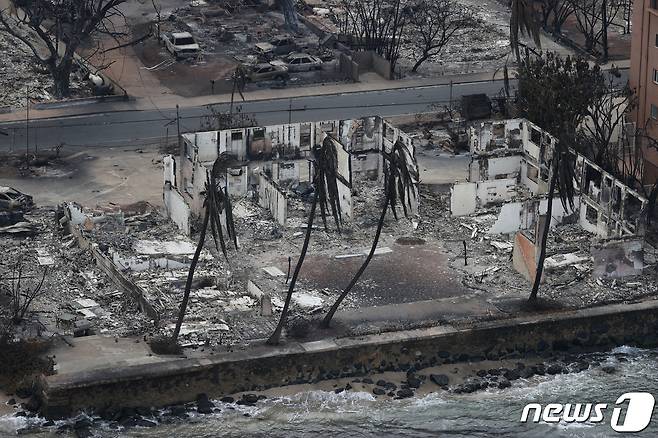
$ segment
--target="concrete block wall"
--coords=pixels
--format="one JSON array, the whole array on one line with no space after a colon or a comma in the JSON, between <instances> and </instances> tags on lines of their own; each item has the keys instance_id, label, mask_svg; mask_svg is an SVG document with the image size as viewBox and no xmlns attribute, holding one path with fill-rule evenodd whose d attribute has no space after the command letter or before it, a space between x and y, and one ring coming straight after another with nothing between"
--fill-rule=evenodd
<instances>
[{"instance_id":1,"label":"concrete block wall","mask_svg":"<svg viewBox=\"0 0 658 438\"><path fill-rule=\"evenodd\" d=\"M204 358L177 359L153 364L129 366L43 377L40 382L43 415L50 417L69 415L83 409L96 412L109 411L122 407L159 406L192 401L202 392L214 397L235 393L342 377L362 376L382 371L405 371L412 367L418 370L439 364L526 357L554 352L606 349L620 344L648 347L658 346L658 303L649 301L635 304L610 305L602 307L557 313L523 316L502 321L482 322L459 328L444 326L352 338L331 339L301 343L291 341L279 347L256 345L247 350L219 354Z\"/></svg>"}]
</instances>

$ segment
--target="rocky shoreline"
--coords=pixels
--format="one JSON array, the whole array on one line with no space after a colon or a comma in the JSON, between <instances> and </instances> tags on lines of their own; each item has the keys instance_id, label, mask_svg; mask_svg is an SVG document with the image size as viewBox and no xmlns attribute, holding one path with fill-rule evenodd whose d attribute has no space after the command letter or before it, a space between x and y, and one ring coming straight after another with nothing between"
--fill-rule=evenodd
<instances>
[{"instance_id":1,"label":"rocky shoreline","mask_svg":"<svg viewBox=\"0 0 658 438\"><path fill-rule=\"evenodd\" d=\"M621 363L629 361L626 353L616 353L586 352L588 353L551 355L521 359L489 360L447 364L421 369L410 366L405 370L389 371L371 374L363 377L326 380L311 384L299 384L265 390L260 392L237 393L214 399L203 393L199 394L195 402L174 405L159 409L147 407L141 408L128 408L82 415L62 421L38 421L35 412L38 406L26 391L4 395L2 415L34 418L34 424L17 432L22 433L32 433L45 430L71 433L78 437L93 437L92 429L102 424L111 429L123 429L137 427L154 427L160 424L182 421L193 416L215 414L228 410L235 410L240 407L256 407L264 400L282 398L309 391L323 391L338 394L348 391L369 393L377 400L395 400L425 396L433 393L458 394L469 394L481 391L503 391L522 381L527 381L536 376L552 376L596 370L602 373L613 374ZM243 416L251 416L249 412L243 412Z\"/></svg>"}]
</instances>

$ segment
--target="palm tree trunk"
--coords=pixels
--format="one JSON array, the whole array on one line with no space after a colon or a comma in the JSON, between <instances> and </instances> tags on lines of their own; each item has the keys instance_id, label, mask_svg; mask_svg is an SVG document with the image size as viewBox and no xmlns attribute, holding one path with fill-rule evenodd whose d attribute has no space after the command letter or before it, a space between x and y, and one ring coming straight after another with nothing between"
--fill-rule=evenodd
<instances>
[{"instance_id":1,"label":"palm tree trunk","mask_svg":"<svg viewBox=\"0 0 658 438\"><path fill-rule=\"evenodd\" d=\"M369 253L366 259L351 281L333 305L328 313L322 321L321 327L325 328L329 328L332 319L335 313L344 299L349 293L358 281L372 259L376 250L383 226L385 217L389 205L391 193L387 193L387 194L384 206L382 210L375 236Z\"/></svg>"},{"instance_id":2,"label":"palm tree trunk","mask_svg":"<svg viewBox=\"0 0 658 438\"><path fill-rule=\"evenodd\" d=\"M297 263L290 283L289 288L285 302L279 322L275 330L266 343L270 345L275 345L279 344L282 330L286 322L288 311L295 285L307 252L310 240L315 213L318 200L318 191L317 186L315 192L312 205L307 224L305 239L301 251L300 256Z\"/></svg>"},{"instance_id":3,"label":"palm tree trunk","mask_svg":"<svg viewBox=\"0 0 658 438\"><path fill-rule=\"evenodd\" d=\"M543 272L545 258L546 256L546 249L552 215L553 200L558 178L558 161L556 158L549 187L546 220L542 234L542 238L539 258L537 262L536 272L532 289L528 302L534 302L536 301L539 288Z\"/></svg>"},{"instance_id":4,"label":"palm tree trunk","mask_svg":"<svg viewBox=\"0 0 658 438\"><path fill-rule=\"evenodd\" d=\"M206 232L208 227L210 215L210 208L206 207L204 218L198 243L192 260L190 266L187 277L183 300L180 307L177 323L172 338L173 343L177 342L178 337L186 311L189 299L194 274L205 240Z\"/></svg>"}]
</instances>

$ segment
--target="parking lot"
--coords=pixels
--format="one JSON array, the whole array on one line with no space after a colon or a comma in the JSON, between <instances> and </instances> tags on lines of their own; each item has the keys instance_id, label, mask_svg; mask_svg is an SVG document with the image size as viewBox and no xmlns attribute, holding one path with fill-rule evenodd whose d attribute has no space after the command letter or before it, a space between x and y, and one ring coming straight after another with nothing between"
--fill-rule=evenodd
<instances>
[{"instance_id":1,"label":"parking lot","mask_svg":"<svg viewBox=\"0 0 658 438\"><path fill-rule=\"evenodd\" d=\"M172 94L189 97L230 92L233 86L232 78L238 66L243 66L247 79L246 89L277 88L303 85L336 83L344 80L339 72L335 54L332 50L320 48L317 36L300 23L299 32L291 34L286 30L283 15L277 11L260 7L245 7L237 14L228 14L226 10L212 4L200 6L187 6L169 11L162 11L159 26L155 13L133 17L130 21L130 31L133 36L144 35L152 31L153 35L133 47L136 62L140 63L138 75L153 77ZM166 41L174 32L188 32L199 46L198 54L183 56L177 60L171 45L167 47ZM290 71L268 77L252 75L252 66L269 62ZM287 63L294 60L285 58L290 52L321 60L321 64L305 67ZM276 46L282 40L286 40L286 45Z\"/></svg>"}]
</instances>

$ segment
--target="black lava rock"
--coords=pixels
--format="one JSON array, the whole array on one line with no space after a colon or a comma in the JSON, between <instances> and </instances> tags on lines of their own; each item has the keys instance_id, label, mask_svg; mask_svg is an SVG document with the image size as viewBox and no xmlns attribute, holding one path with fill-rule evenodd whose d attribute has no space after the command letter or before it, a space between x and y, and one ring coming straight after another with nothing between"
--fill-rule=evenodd
<instances>
[{"instance_id":1,"label":"black lava rock","mask_svg":"<svg viewBox=\"0 0 658 438\"><path fill-rule=\"evenodd\" d=\"M498 388L503 389L510 387L511 387L511 382L505 378L501 378L498 382Z\"/></svg>"},{"instance_id":2,"label":"black lava rock","mask_svg":"<svg viewBox=\"0 0 658 438\"><path fill-rule=\"evenodd\" d=\"M527 379L532 377L535 373L534 367L525 367L527 368L520 369L518 373L520 377L520 378Z\"/></svg>"},{"instance_id":3,"label":"black lava rock","mask_svg":"<svg viewBox=\"0 0 658 438\"><path fill-rule=\"evenodd\" d=\"M247 403L250 404L255 404L259 399L259 397L255 394L245 394L242 396L242 400Z\"/></svg>"},{"instance_id":4,"label":"black lava rock","mask_svg":"<svg viewBox=\"0 0 658 438\"><path fill-rule=\"evenodd\" d=\"M374 387L372 391L374 395L385 395L386 393L387 392L383 389L379 387Z\"/></svg>"},{"instance_id":5,"label":"black lava rock","mask_svg":"<svg viewBox=\"0 0 658 438\"><path fill-rule=\"evenodd\" d=\"M510 370L508 368L503 374L503 376L507 379L511 381L516 380L520 378L520 372L514 369Z\"/></svg>"},{"instance_id":6,"label":"black lava rock","mask_svg":"<svg viewBox=\"0 0 658 438\"><path fill-rule=\"evenodd\" d=\"M449 383L449 378L447 375L443 374L430 374L430 380L434 383L439 386L447 386Z\"/></svg>"},{"instance_id":7,"label":"black lava rock","mask_svg":"<svg viewBox=\"0 0 658 438\"><path fill-rule=\"evenodd\" d=\"M197 396L197 411L202 414L208 414L212 413L215 406L213 402L209 400L207 394L203 393Z\"/></svg>"},{"instance_id":8,"label":"black lava rock","mask_svg":"<svg viewBox=\"0 0 658 438\"><path fill-rule=\"evenodd\" d=\"M32 389L24 387L20 388L18 388L15 393L18 398L26 399L30 397L33 393Z\"/></svg>"},{"instance_id":9,"label":"black lava rock","mask_svg":"<svg viewBox=\"0 0 658 438\"><path fill-rule=\"evenodd\" d=\"M185 406L179 405L173 405L175 406L170 406L169 409L170 415L178 417L186 417L187 415L187 410Z\"/></svg>"},{"instance_id":10,"label":"black lava rock","mask_svg":"<svg viewBox=\"0 0 658 438\"><path fill-rule=\"evenodd\" d=\"M546 373L550 375L554 375L561 374L565 372L564 366L562 364L554 363L549 365L546 369Z\"/></svg>"},{"instance_id":11,"label":"black lava rock","mask_svg":"<svg viewBox=\"0 0 658 438\"><path fill-rule=\"evenodd\" d=\"M230 396L226 396L224 397L223 397L219 400L223 403L234 403L235 401L236 400L232 397Z\"/></svg>"},{"instance_id":12,"label":"black lava rock","mask_svg":"<svg viewBox=\"0 0 658 438\"><path fill-rule=\"evenodd\" d=\"M400 398L406 398L413 397L414 393L411 389L407 388L408 389L401 389L397 391L396 395Z\"/></svg>"},{"instance_id":13,"label":"black lava rock","mask_svg":"<svg viewBox=\"0 0 658 438\"><path fill-rule=\"evenodd\" d=\"M407 384L410 388L414 388L416 389L420 387L421 383L420 379L414 377L412 378L408 378L407 380Z\"/></svg>"}]
</instances>

